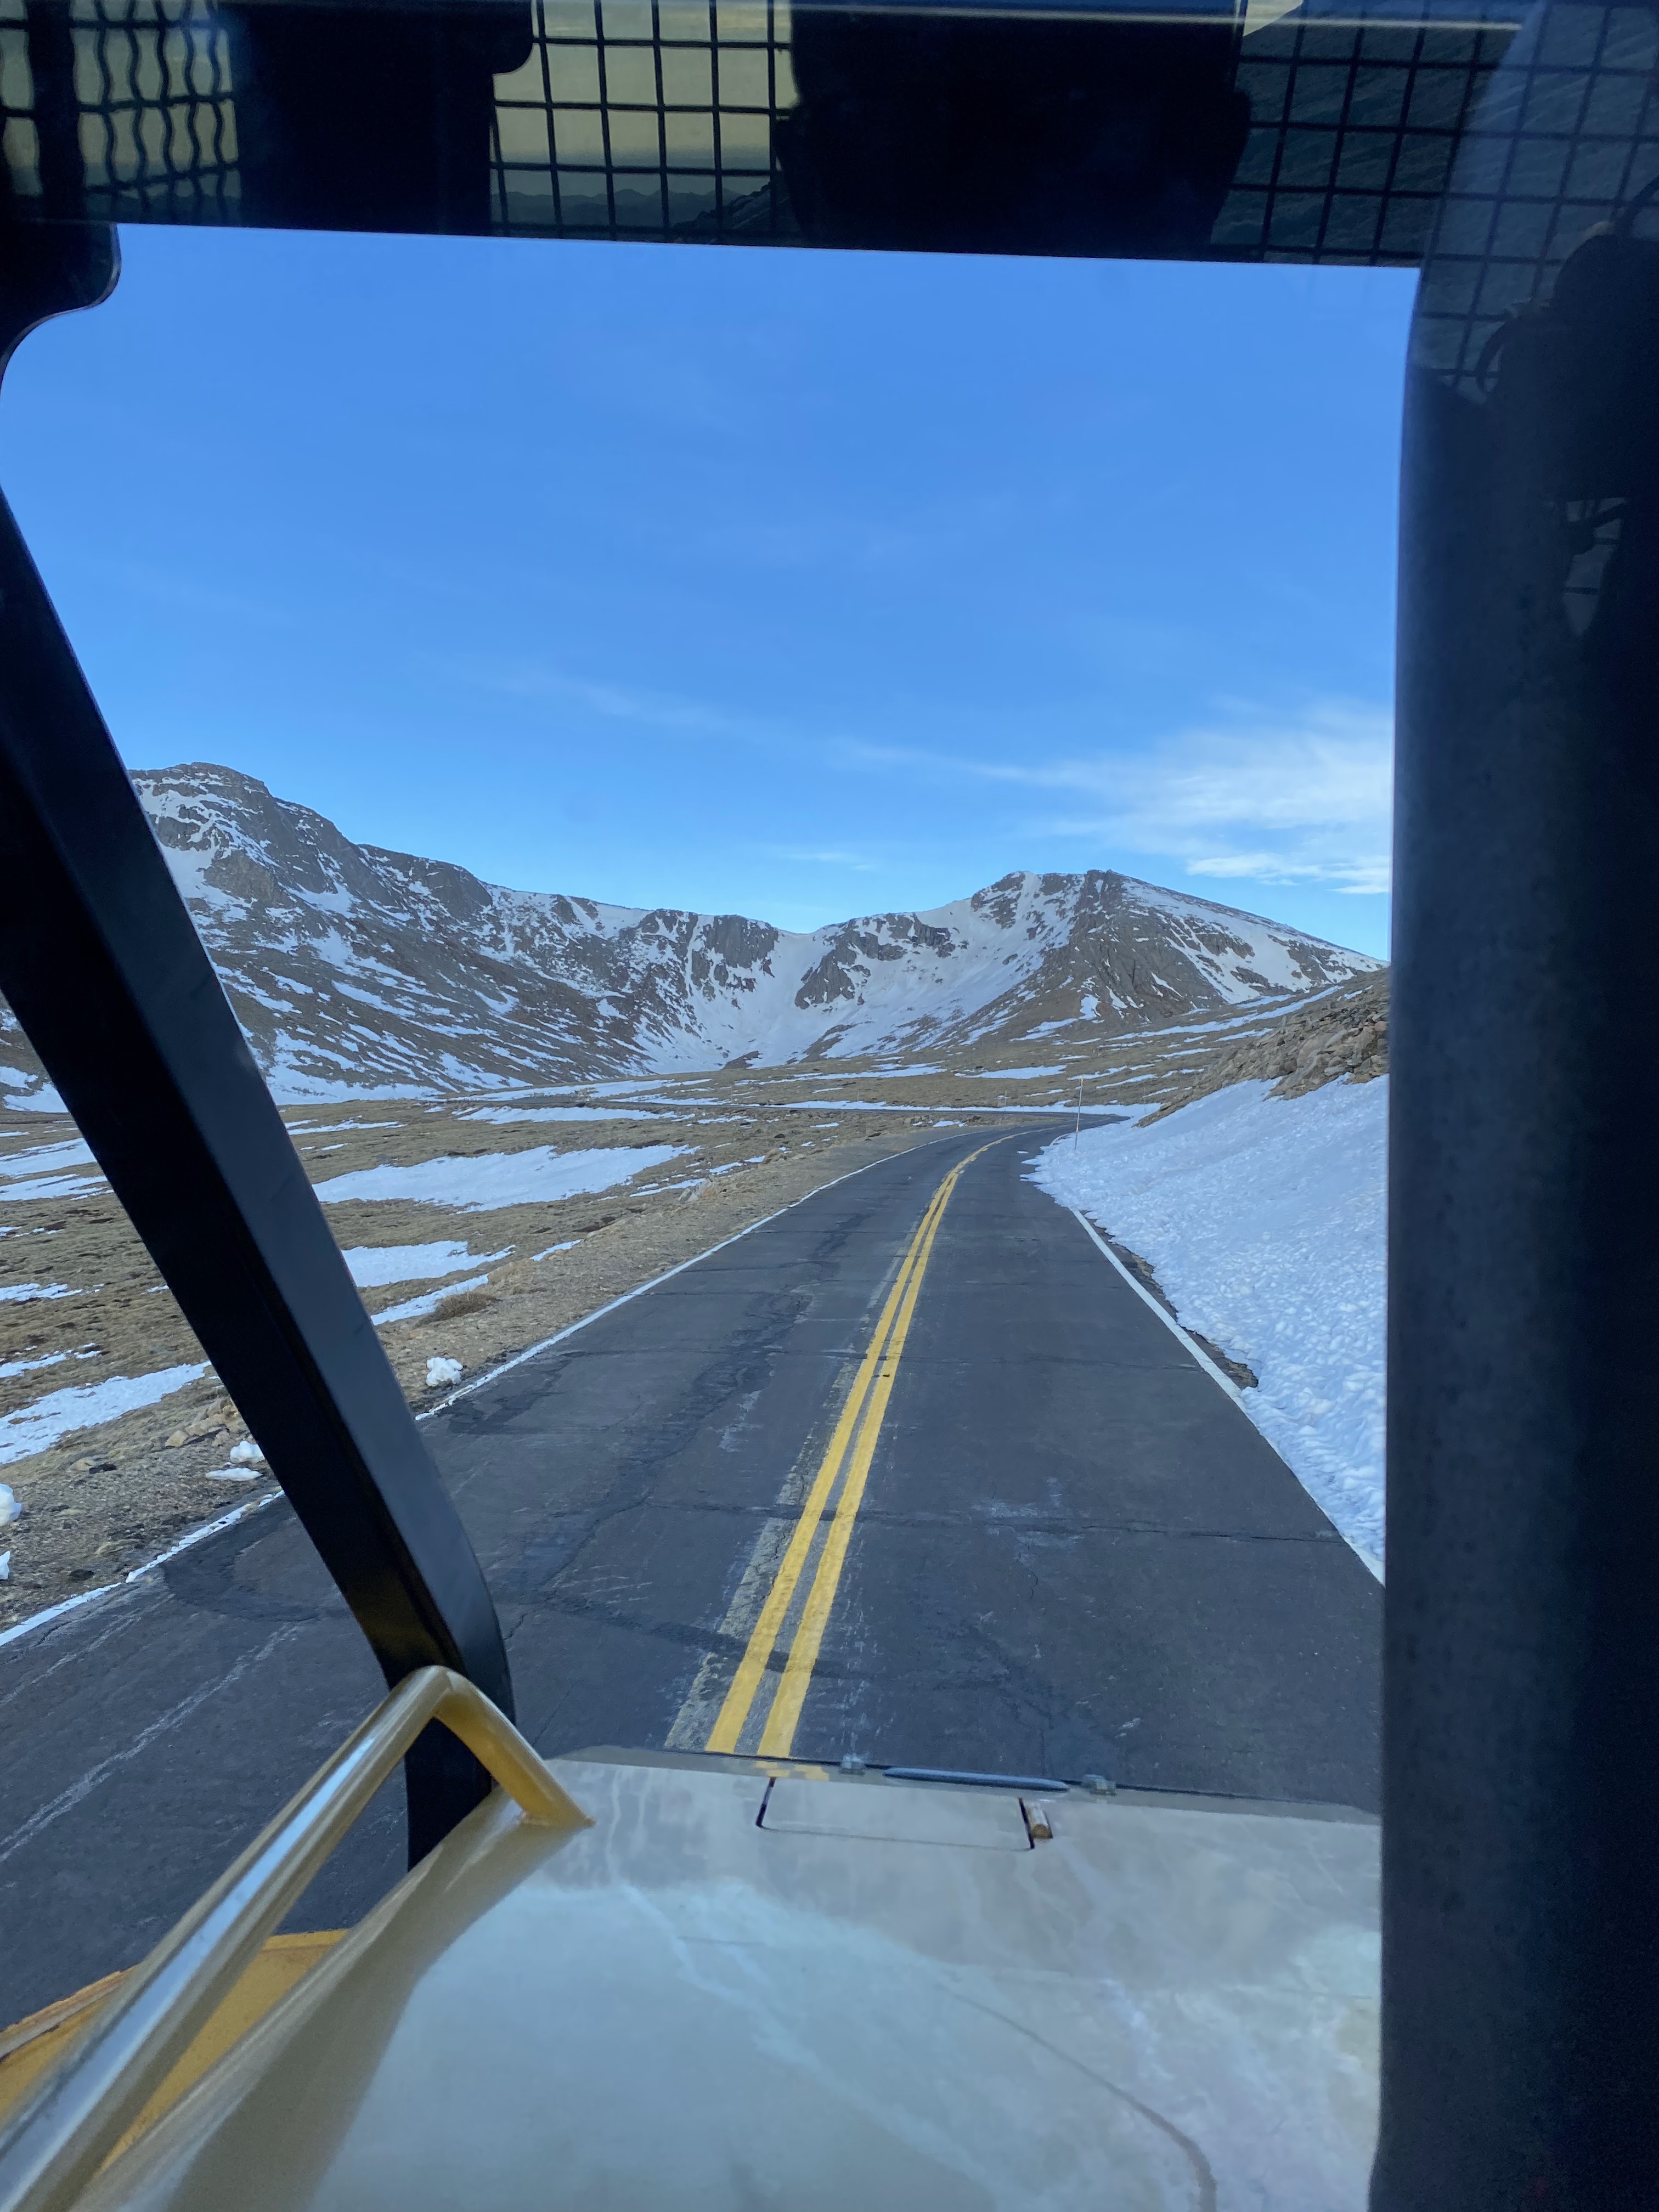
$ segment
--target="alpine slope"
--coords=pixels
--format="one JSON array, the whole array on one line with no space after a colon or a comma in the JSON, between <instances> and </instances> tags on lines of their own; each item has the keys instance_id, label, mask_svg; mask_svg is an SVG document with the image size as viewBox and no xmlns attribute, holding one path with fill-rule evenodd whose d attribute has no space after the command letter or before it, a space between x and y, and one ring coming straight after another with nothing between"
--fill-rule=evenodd
<instances>
[{"instance_id":1,"label":"alpine slope","mask_svg":"<svg viewBox=\"0 0 1659 2212\"><path fill-rule=\"evenodd\" d=\"M200 764L137 775L137 788L256 1056L280 1100L410 1095L551 1080L581 1082L656 1072L891 1055L949 1058L1062 1030L1079 1044L1329 988L1381 964L1266 920L1109 872L1012 875L940 908L860 916L809 933L787 933L754 918L609 905L591 897L502 889L447 863L355 844L323 817L226 768ZM15 1026L0 1040L20 1097L39 1079Z\"/></svg>"}]
</instances>

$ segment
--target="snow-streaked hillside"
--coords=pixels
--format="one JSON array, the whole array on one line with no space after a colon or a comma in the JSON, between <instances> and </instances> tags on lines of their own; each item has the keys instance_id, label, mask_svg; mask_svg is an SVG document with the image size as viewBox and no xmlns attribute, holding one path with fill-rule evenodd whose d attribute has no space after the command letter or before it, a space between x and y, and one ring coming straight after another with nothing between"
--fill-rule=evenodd
<instances>
[{"instance_id":1,"label":"snow-streaked hillside","mask_svg":"<svg viewBox=\"0 0 1659 2212\"><path fill-rule=\"evenodd\" d=\"M141 775L134 780L238 1015L278 1096L291 1100L368 1092L384 1096L714 1066L743 1058L759 1065L875 1054L952 1053L1068 1030L1081 1042L1341 980L1380 964L1272 923L1110 873L1015 875L934 912L867 916L805 934L740 917L630 908L493 886L451 865L354 844L323 817L229 769L200 764Z\"/></svg>"}]
</instances>

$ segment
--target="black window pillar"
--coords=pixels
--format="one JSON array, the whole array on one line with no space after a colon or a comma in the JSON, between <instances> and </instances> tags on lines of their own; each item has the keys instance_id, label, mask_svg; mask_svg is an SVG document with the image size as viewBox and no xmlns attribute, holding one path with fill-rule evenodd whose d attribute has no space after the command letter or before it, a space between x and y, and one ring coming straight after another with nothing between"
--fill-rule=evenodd
<instances>
[{"instance_id":1,"label":"black window pillar","mask_svg":"<svg viewBox=\"0 0 1659 2212\"><path fill-rule=\"evenodd\" d=\"M1382 2128L1371 2201L1377 2212L1650 2206L1659 2186L1659 1057L1653 923L1659 875L1659 231L1645 184L1659 169L1653 96L1659 25L1648 9L1547 6L1518 36L1461 152L1421 286L1409 373L1403 481L1390 1218L1388 1587L1386 1605Z\"/></svg>"},{"instance_id":2,"label":"black window pillar","mask_svg":"<svg viewBox=\"0 0 1659 2212\"><path fill-rule=\"evenodd\" d=\"M29 556L9 509L0 501L0 987L372 1645L389 1684L434 1662L465 1674L511 1716L511 1680L495 1612L474 1555ZM25 331L52 313L105 297L116 278L113 233L93 225L0 226L0 365ZM488 1778L446 1729L426 1731L406 1761L411 1863L483 1799Z\"/></svg>"}]
</instances>

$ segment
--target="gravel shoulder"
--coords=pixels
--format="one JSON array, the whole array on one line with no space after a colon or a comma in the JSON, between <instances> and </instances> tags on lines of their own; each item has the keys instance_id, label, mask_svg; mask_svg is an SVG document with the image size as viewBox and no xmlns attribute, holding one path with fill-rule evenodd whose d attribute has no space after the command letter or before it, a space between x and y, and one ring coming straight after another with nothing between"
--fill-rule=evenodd
<instances>
[{"instance_id":1,"label":"gravel shoulder","mask_svg":"<svg viewBox=\"0 0 1659 2212\"><path fill-rule=\"evenodd\" d=\"M0 1184L0 1291L39 1285L59 1295L0 1301L0 1436L9 1416L39 1414L58 1391L199 1366L206 1371L147 1406L84 1426L0 1466L22 1512L0 1535L9 1572L0 1586L0 1631L62 1600L115 1581L228 1510L270 1495L275 1488L240 1419L118 1206L106 1190L8 1204ZM707 1116L653 1118L647 1137L629 1120L553 1126L568 1150L676 1143L682 1156L596 1194L478 1212L395 1200L330 1205L328 1217L343 1249L385 1251L451 1242L492 1262L462 1266L458 1291L422 1278L363 1288L371 1314L416 1302L431 1309L386 1324L382 1336L398 1379L416 1408L442 1400L453 1383L426 1382L428 1360L458 1360L465 1376L488 1370L842 1175L933 1135L937 1116L856 1115L811 1135L775 1112L710 1127ZM343 1108L295 1113L313 1180L358 1168L547 1147L549 1126L519 1122L480 1132L447 1110L377 1114ZM27 1136L29 1151L74 1139L72 1124L34 1115L0 1136Z\"/></svg>"}]
</instances>

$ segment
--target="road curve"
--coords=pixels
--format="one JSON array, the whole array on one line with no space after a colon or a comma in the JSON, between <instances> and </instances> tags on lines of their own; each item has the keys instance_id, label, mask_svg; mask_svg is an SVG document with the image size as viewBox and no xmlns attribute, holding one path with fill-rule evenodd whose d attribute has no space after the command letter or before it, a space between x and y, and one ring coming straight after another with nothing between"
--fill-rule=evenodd
<instances>
[{"instance_id":1,"label":"road curve","mask_svg":"<svg viewBox=\"0 0 1659 2212\"><path fill-rule=\"evenodd\" d=\"M1074 1218L1024 1178L1049 1130L987 1137L983 1127L883 1160L815 1195L454 1403L426 1431L496 1595L509 1643L521 1726L549 1753L600 1744L791 1749L798 1756L1115 1778L1133 1785L1376 1805L1380 1590L1238 1407L1109 1266ZM289 1510L279 1504L0 1653L0 1956L10 2018L140 1955L378 1697L379 1673ZM402 1808L388 1789L304 1900L294 1925L337 1925L357 1917L399 1870Z\"/></svg>"}]
</instances>

